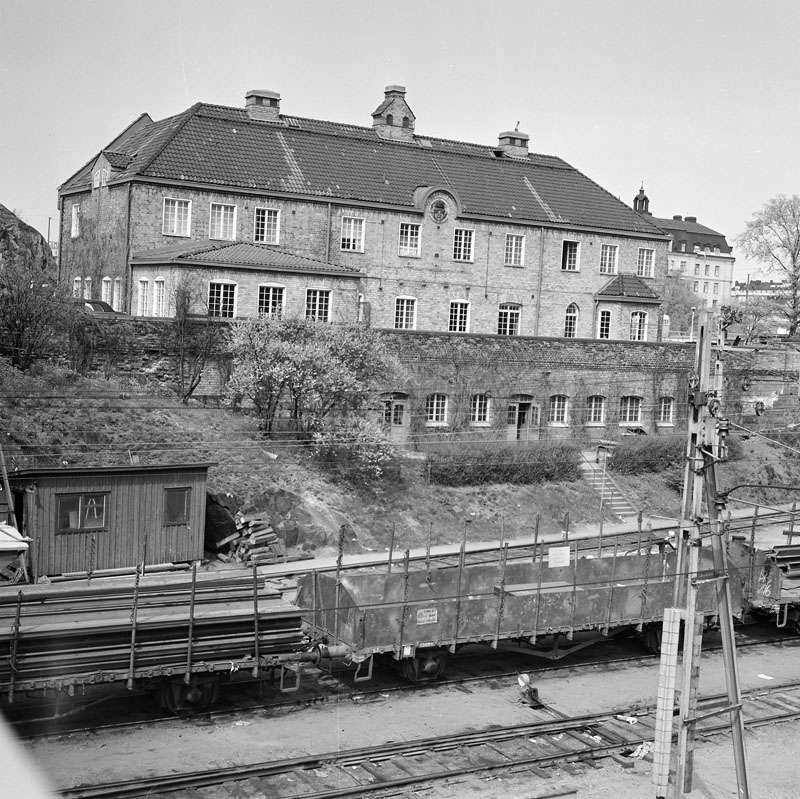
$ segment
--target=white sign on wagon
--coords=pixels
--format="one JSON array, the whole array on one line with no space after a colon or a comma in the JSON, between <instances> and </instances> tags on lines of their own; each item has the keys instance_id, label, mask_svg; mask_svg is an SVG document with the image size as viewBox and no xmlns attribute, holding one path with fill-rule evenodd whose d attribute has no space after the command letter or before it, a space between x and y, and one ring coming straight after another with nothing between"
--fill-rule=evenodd
<instances>
[{"instance_id":1,"label":"white sign on wagon","mask_svg":"<svg viewBox=\"0 0 800 799\"><path fill-rule=\"evenodd\" d=\"M571 546L560 546L558 547L552 547L548 548L548 565L553 568L560 567L569 566L570 562L570 558Z\"/></svg>"}]
</instances>

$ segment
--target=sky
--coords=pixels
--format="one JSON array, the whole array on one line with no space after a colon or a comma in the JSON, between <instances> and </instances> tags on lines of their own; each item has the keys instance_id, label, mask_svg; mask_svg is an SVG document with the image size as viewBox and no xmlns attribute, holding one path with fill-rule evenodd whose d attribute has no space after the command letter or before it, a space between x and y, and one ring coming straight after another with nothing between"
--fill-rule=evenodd
<instances>
[{"instance_id":1,"label":"sky","mask_svg":"<svg viewBox=\"0 0 800 799\"><path fill-rule=\"evenodd\" d=\"M795 0L437 0L301 0L273 2L269 0L0 0L0 202L53 240L58 230L57 188L144 111L157 120L180 112L197 101L241 107L248 89L279 91L282 113L370 127L386 85L403 84L416 119L416 133L495 146L499 132L517 128L529 134L531 151L559 156L629 205L643 184L655 217L693 216L734 243L752 214L774 195L800 193L800 46L800 3ZM764 272L735 249L737 280Z\"/></svg>"}]
</instances>

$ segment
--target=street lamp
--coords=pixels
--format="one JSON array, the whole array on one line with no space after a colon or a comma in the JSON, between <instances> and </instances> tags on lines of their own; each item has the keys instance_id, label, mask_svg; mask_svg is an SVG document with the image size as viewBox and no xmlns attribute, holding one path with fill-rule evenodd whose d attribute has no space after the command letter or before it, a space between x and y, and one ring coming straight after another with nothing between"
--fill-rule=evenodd
<instances>
[{"instance_id":1,"label":"street lamp","mask_svg":"<svg viewBox=\"0 0 800 799\"><path fill-rule=\"evenodd\" d=\"M690 341L694 341L694 324L696 309L696 307L692 307L691 310L690 336Z\"/></svg>"}]
</instances>

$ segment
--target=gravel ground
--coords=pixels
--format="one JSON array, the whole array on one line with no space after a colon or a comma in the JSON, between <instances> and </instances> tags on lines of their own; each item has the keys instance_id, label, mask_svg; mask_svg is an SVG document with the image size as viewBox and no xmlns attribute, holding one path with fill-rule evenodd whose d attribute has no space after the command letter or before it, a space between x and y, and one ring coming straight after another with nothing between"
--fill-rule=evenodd
<instances>
[{"instance_id":1,"label":"gravel ground","mask_svg":"<svg viewBox=\"0 0 800 799\"><path fill-rule=\"evenodd\" d=\"M219 766L231 766L310 754L319 754L390 741L433 737L454 731L530 721L530 710L523 702L515 680L493 686L439 688L367 702L350 699L298 711L248 715L237 720L177 719L155 726L115 732L83 733L27 744L25 748L53 786L60 788L81 784ZM627 768L608 758L601 769L554 769L547 784L521 779L489 779L435 786L414 796L515 799L530 799L564 789L584 798L613 796L654 797L650 762L631 760ZM575 670L535 678L543 702L564 714L576 715L654 703L658 680L657 663L590 674ZM791 723L747 732L748 768L752 796L786 799L800 798L800 764L795 757L797 725ZM689 798L717 799L738 796L730 736L699 743L695 758L695 786ZM742 691L793 681L797 676L798 647L786 646L765 657L749 649L740 651L738 661ZM720 653L709 653L702 658L700 694L724 691L724 674ZM15 796L35 795L17 792Z\"/></svg>"}]
</instances>

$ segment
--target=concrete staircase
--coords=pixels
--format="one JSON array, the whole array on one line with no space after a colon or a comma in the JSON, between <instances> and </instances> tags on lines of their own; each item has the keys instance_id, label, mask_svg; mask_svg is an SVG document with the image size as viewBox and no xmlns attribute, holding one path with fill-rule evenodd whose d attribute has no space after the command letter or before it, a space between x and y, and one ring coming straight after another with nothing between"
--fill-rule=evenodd
<instances>
[{"instance_id":1,"label":"concrete staircase","mask_svg":"<svg viewBox=\"0 0 800 799\"><path fill-rule=\"evenodd\" d=\"M603 506L620 519L625 519L638 516L638 511L630 503L615 484L608 472L604 470L603 464L595 461L595 451L585 452L581 465L582 478L598 493L602 499Z\"/></svg>"}]
</instances>

